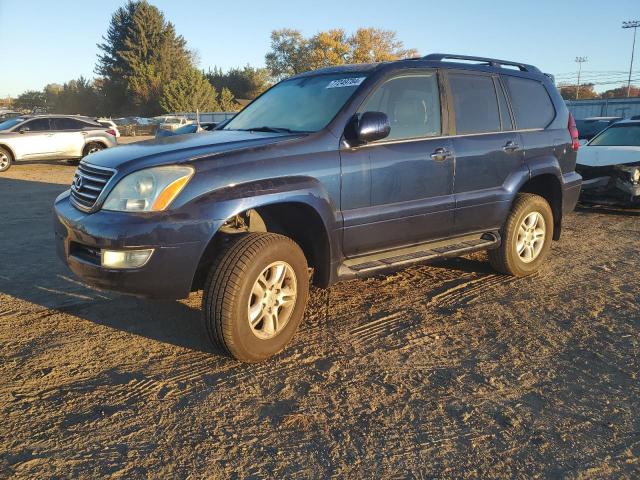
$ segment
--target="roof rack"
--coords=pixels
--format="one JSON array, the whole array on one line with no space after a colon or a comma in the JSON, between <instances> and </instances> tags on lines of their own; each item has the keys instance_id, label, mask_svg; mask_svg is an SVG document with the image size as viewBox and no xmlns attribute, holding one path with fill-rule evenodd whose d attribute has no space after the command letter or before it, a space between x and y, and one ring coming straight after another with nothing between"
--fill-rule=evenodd
<instances>
[{"instance_id":1,"label":"roof rack","mask_svg":"<svg viewBox=\"0 0 640 480\"><path fill-rule=\"evenodd\" d=\"M517 67L520 71L540 73L542 72L535 66L518 62L508 61L484 57L451 54L435 53L422 57L423 60L433 61L456 60L472 61L494 67L502 68L504 66L510 66Z\"/></svg>"}]
</instances>

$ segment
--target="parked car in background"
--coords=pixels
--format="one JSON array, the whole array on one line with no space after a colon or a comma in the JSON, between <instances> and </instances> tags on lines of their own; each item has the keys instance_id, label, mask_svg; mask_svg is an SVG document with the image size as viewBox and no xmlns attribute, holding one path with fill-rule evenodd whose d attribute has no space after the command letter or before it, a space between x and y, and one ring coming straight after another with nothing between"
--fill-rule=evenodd
<instances>
[{"instance_id":1,"label":"parked car in background","mask_svg":"<svg viewBox=\"0 0 640 480\"><path fill-rule=\"evenodd\" d=\"M157 129L157 124L149 119L142 117L124 117L113 119L113 121L117 126L122 136L147 136L154 135Z\"/></svg>"},{"instance_id":2,"label":"parked car in background","mask_svg":"<svg viewBox=\"0 0 640 480\"><path fill-rule=\"evenodd\" d=\"M612 124L622 119L622 117L592 117L588 118L576 120L576 126L578 130L580 140L590 140L603 130Z\"/></svg>"},{"instance_id":3,"label":"parked car in background","mask_svg":"<svg viewBox=\"0 0 640 480\"><path fill-rule=\"evenodd\" d=\"M186 134L199 133L207 131L211 131L218 125L213 122L203 122L198 125L196 123L185 125L175 130L157 129L155 137L160 138L170 136Z\"/></svg>"},{"instance_id":4,"label":"parked car in background","mask_svg":"<svg viewBox=\"0 0 640 480\"><path fill-rule=\"evenodd\" d=\"M490 265L503 274L522 276L536 273L544 264L553 240L559 240L563 219L576 206L582 178L575 171L578 134L572 117L550 78L532 65L486 58L436 54L417 59L326 68L293 76L274 85L223 126L203 135L187 135L119 147L117 151L101 152L81 161L71 188L55 200L55 237L59 256L77 276L97 287L142 296L170 299L187 297L192 290L204 289L202 308L205 328L212 342L239 360L260 362L284 349L303 319L310 283L323 288L341 280L370 275L419 263L487 249Z\"/></svg>"},{"instance_id":5,"label":"parked car in background","mask_svg":"<svg viewBox=\"0 0 640 480\"><path fill-rule=\"evenodd\" d=\"M615 123L600 133L580 149L578 156L576 169L583 177L581 200L592 203L640 204L640 120L623 120Z\"/></svg>"},{"instance_id":6,"label":"parked car in background","mask_svg":"<svg viewBox=\"0 0 640 480\"><path fill-rule=\"evenodd\" d=\"M194 123L194 121L190 120L184 116L165 116L164 118L158 126L158 130L168 130L173 131L183 126Z\"/></svg>"},{"instance_id":7,"label":"parked car in background","mask_svg":"<svg viewBox=\"0 0 640 480\"><path fill-rule=\"evenodd\" d=\"M95 121L96 121L102 125L116 132L116 138L120 138L120 133L118 127L115 122L110 119L106 118L96 118Z\"/></svg>"},{"instance_id":8,"label":"parked car in background","mask_svg":"<svg viewBox=\"0 0 640 480\"><path fill-rule=\"evenodd\" d=\"M79 159L103 149L117 145L115 131L85 117L62 115L44 115L40 116L22 116L13 118L0 123L0 172L8 170L14 161L37 159Z\"/></svg>"}]
</instances>

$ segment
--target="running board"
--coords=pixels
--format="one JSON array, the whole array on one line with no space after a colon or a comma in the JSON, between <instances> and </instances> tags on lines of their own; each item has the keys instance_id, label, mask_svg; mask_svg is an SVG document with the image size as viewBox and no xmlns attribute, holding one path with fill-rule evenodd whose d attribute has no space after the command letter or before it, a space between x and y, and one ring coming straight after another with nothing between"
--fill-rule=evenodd
<instances>
[{"instance_id":1,"label":"running board","mask_svg":"<svg viewBox=\"0 0 640 480\"><path fill-rule=\"evenodd\" d=\"M472 252L486 249L497 248L500 243L500 236L498 232L488 232L481 234L467 235L442 241L430 242L372 254L345 260L338 269L338 277L342 280L358 277L365 277L371 274L406 266L430 261L453 257Z\"/></svg>"}]
</instances>

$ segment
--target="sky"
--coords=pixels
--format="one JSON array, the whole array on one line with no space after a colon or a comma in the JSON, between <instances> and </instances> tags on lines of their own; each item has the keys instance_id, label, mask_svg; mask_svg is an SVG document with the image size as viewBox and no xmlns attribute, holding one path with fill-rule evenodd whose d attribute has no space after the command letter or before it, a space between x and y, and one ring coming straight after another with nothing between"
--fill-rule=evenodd
<instances>
[{"instance_id":1,"label":"sky","mask_svg":"<svg viewBox=\"0 0 640 480\"><path fill-rule=\"evenodd\" d=\"M297 29L307 36L331 28L342 28L350 32L366 25L396 31L406 48L415 48L422 54L441 52L494 57L533 64L561 80L570 79L577 70L576 56L586 56L589 62L583 64L583 80L626 80L631 53L633 30L620 28L623 20L640 19L640 0L556 0L458 0L449 2L424 0L360 1L328 0L313 2L279 0L275 2L246 0L235 2L192 0L151 0L186 40L190 49L197 51L202 70L218 66L224 69L243 65L264 66L264 56L270 47L270 31L284 27ZM61 83L80 76L93 79L99 43L106 32L112 12L125 1L93 0L0 0L0 97L15 96L29 89L40 89L49 83ZM638 39L633 77L640 83L640 33ZM619 85L601 85L598 91Z\"/></svg>"}]
</instances>

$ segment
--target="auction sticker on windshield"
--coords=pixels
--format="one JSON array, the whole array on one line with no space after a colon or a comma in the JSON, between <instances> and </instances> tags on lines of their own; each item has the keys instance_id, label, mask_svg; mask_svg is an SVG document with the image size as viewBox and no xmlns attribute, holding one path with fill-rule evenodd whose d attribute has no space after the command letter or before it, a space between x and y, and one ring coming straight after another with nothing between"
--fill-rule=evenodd
<instances>
[{"instance_id":1,"label":"auction sticker on windshield","mask_svg":"<svg viewBox=\"0 0 640 480\"><path fill-rule=\"evenodd\" d=\"M332 88L351 87L360 85L364 81L366 77L357 77L353 78L346 78L334 80L329 83L326 88Z\"/></svg>"}]
</instances>

